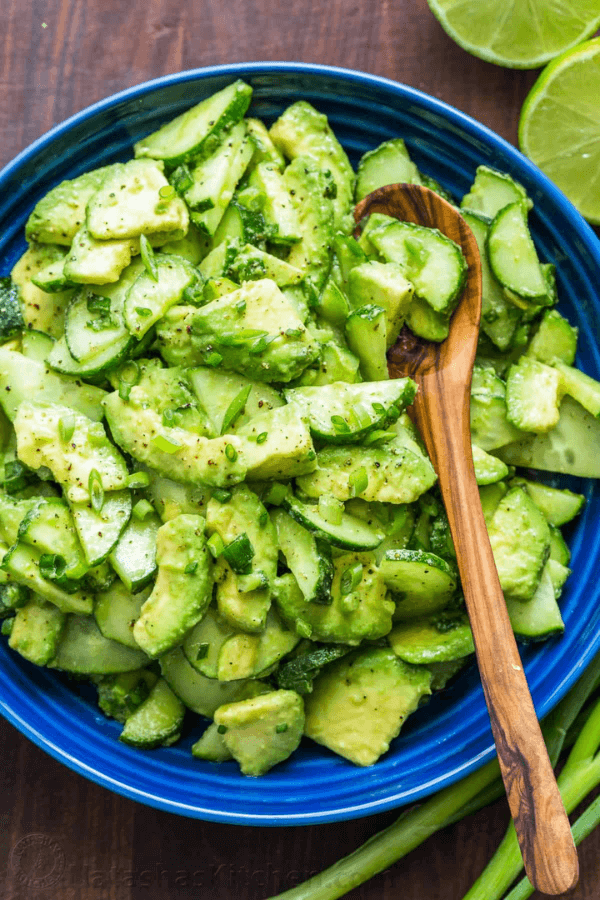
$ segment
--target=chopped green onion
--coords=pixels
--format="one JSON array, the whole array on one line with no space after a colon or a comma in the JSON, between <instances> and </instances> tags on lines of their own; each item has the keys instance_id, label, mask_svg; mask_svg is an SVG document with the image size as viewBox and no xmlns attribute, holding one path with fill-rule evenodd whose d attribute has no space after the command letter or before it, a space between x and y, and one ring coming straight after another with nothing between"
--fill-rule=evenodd
<instances>
[{"instance_id":1,"label":"chopped green onion","mask_svg":"<svg viewBox=\"0 0 600 900\"><path fill-rule=\"evenodd\" d=\"M141 371L139 363L134 360L130 360L121 367L119 374L120 381L124 382L132 386L138 384L141 376Z\"/></svg>"},{"instance_id":2,"label":"chopped green onion","mask_svg":"<svg viewBox=\"0 0 600 900\"><path fill-rule=\"evenodd\" d=\"M170 454L174 454L179 450L181 445L177 442L161 434L159 434L152 437L151 442L155 447L163 452Z\"/></svg>"},{"instance_id":3,"label":"chopped green onion","mask_svg":"<svg viewBox=\"0 0 600 900\"><path fill-rule=\"evenodd\" d=\"M299 337L302 335L303 329L301 328L288 328L285 333L288 337Z\"/></svg>"},{"instance_id":4,"label":"chopped green onion","mask_svg":"<svg viewBox=\"0 0 600 900\"><path fill-rule=\"evenodd\" d=\"M269 487L263 497L263 502L279 507L289 492L289 486L274 481Z\"/></svg>"},{"instance_id":5,"label":"chopped green onion","mask_svg":"<svg viewBox=\"0 0 600 900\"><path fill-rule=\"evenodd\" d=\"M206 365L213 367L218 367L223 360L223 356L219 353L217 351L213 351L208 355L204 361Z\"/></svg>"},{"instance_id":6,"label":"chopped green onion","mask_svg":"<svg viewBox=\"0 0 600 900\"><path fill-rule=\"evenodd\" d=\"M221 435L225 434L231 427L244 409L252 388L251 383L240 390L238 394L234 398L229 405L224 416L221 428Z\"/></svg>"},{"instance_id":7,"label":"chopped green onion","mask_svg":"<svg viewBox=\"0 0 600 900\"><path fill-rule=\"evenodd\" d=\"M44 579L55 580L64 574L66 567L66 561L63 556L57 554L45 553L40 556L39 563L40 573Z\"/></svg>"},{"instance_id":8,"label":"chopped green onion","mask_svg":"<svg viewBox=\"0 0 600 900\"><path fill-rule=\"evenodd\" d=\"M266 509L262 509L259 514L258 523L259 523L259 527L263 528L266 526L269 519L268 513Z\"/></svg>"},{"instance_id":9,"label":"chopped green onion","mask_svg":"<svg viewBox=\"0 0 600 900\"><path fill-rule=\"evenodd\" d=\"M261 433L257 435L256 440L257 444L262 444L267 441L268 436L268 432L261 432Z\"/></svg>"},{"instance_id":10,"label":"chopped green onion","mask_svg":"<svg viewBox=\"0 0 600 900\"><path fill-rule=\"evenodd\" d=\"M4 466L4 480L3 485L6 492L10 494L18 492L27 486L34 476L30 469L18 460L8 460Z\"/></svg>"},{"instance_id":11,"label":"chopped green onion","mask_svg":"<svg viewBox=\"0 0 600 900\"><path fill-rule=\"evenodd\" d=\"M395 433L377 429L365 436L363 443L367 446L378 443L386 443L394 439Z\"/></svg>"},{"instance_id":12,"label":"chopped green onion","mask_svg":"<svg viewBox=\"0 0 600 900\"><path fill-rule=\"evenodd\" d=\"M135 307L135 311L137 315L143 318L151 317L152 313L152 309L145 307Z\"/></svg>"},{"instance_id":13,"label":"chopped green onion","mask_svg":"<svg viewBox=\"0 0 600 900\"><path fill-rule=\"evenodd\" d=\"M244 314L246 310L247 304L246 300L243 298L236 302L235 307L236 312L240 315Z\"/></svg>"},{"instance_id":14,"label":"chopped green onion","mask_svg":"<svg viewBox=\"0 0 600 900\"><path fill-rule=\"evenodd\" d=\"M310 639L312 635L312 627L308 621L301 618L297 618L295 627L297 634L301 637L308 639Z\"/></svg>"},{"instance_id":15,"label":"chopped green onion","mask_svg":"<svg viewBox=\"0 0 600 900\"><path fill-rule=\"evenodd\" d=\"M363 566L359 561L346 568L342 574L340 581L340 591L343 597L344 596L353 592L363 579Z\"/></svg>"},{"instance_id":16,"label":"chopped green onion","mask_svg":"<svg viewBox=\"0 0 600 900\"><path fill-rule=\"evenodd\" d=\"M162 424L167 427L173 427L175 418L175 414L174 410L170 408L166 408L162 414Z\"/></svg>"},{"instance_id":17,"label":"chopped green onion","mask_svg":"<svg viewBox=\"0 0 600 900\"><path fill-rule=\"evenodd\" d=\"M217 732L221 735L225 734L227 731L227 727L221 724L217 726Z\"/></svg>"},{"instance_id":18,"label":"chopped green onion","mask_svg":"<svg viewBox=\"0 0 600 900\"><path fill-rule=\"evenodd\" d=\"M275 732L278 734L284 733L288 730L288 726L289 727L287 723L280 723L275 727Z\"/></svg>"},{"instance_id":19,"label":"chopped green onion","mask_svg":"<svg viewBox=\"0 0 600 900\"><path fill-rule=\"evenodd\" d=\"M193 575L197 571L198 565L198 561L193 561L187 565L184 569L184 574Z\"/></svg>"},{"instance_id":20,"label":"chopped green onion","mask_svg":"<svg viewBox=\"0 0 600 900\"><path fill-rule=\"evenodd\" d=\"M154 512L154 508L147 499L141 499L133 506L132 515L139 521L144 521L148 516Z\"/></svg>"},{"instance_id":21,"label":"chopped green onion","mask_svg":"<svg viewBox=\"0 0 600 900\"><path fill-rule=\"evenodd\" d=\"M208 654L210 646L211 645L207 642L199 644L196 656L196 661L199 661L205 658Z\"/></svg>"},{"instance_id":22,"label":"chopped green onion","mask_svg":"<svg viewBox=\"0 0 600 900\"><path fill-rule=\"evenodd\" d=\"M69 442L73 436L76 424L74 416L69 415L59 418L58 427L60 437L63 442Z\"/></svg>"},{"instance_id":23,"label":"chopped green onion","mask_svg":"<svg viewBox=\"0 0 600 900\"><path fill-rule=\"evenodd\" d=\"M349 485L352 497L355 497L362 493L367 489L369 481L367 472L364 467L361 467L349 475Z\"/></svg>"},{"instance_id":24,"label":"chopped green onion","mask_svg":"<svg viewBox=\"0 0 600 900\"><path fill-rule=\"evenodd\" d=\"M360 602L360 597L358 593L350 592L346 594L342 594L339 603L342 612L346 614L351 614L357 610Z\"/></svg>"},{"instance_id":25,"label":"chopped green onion","mask_svg":"<svg viewBox=\"0 0 600 900\"><path fill-rule=\"evenodd\" d=\"M120 399L126 402L129 400L131 392L132 385L122 381L120 381L119 384L118 391Z\"/></svg>"},{"instance_id":26,"label":"chopped green onion","mask_svg":"<svg viewBox=\"0 0 600 900\"><path fill-rule=\"evenodd\" d=\"M98 313L103 317L110 315L111 303L110 298L95 294L89 294L86 301L87 310L91 313Z\"/></svg>"},{"instance_id":27,"label":"chopped green onion","mask_svg":"<svg viewBox=\"0 0 600 900\"><path fill-rule=\"evenodd\" d=\"M245 531L224 547L222 555L236 574L246 574L250 568L252 560L255 554L254 548Z\"/></svg>"},{"instance_id":28,"label":"chopped green onion","mask_svg":"<svg viewBox=\"0 0 600 900\"><path fill-rule=\"evenodd\" d=\"M165 185L160 188L158 193L161 199L165 200L169 200L174 197L176 192L174 187L171 185Z\"/></svg>"},{"instance_id":29,"label":"chopped green onion","mask_svg":"<svg viewBox=\"0 0 600 900\"><path fill-rule=\"evenodd\" d=\"M184 163L177 167L170 176L172 183L178 193L181 194L185 193L193 184L193 178L187 165Z\"/></svg>"},{"instance_id":30,"label":"chopped green onion","mask_svg":"<svg viewBox=\"0 0 600 900\"><path fill-rule=\"evenodd\" d=\"M372 418L364 408L358 408L350 409L350 415L349 417L352 424L356 423L357 430L369 428L372 424Z\"/></svg>"},{"instance_id":31,"label":"chopped green onion","mask_svg":"<svg viewBox=\"0 0 600 900\"><path fill-rule=\"evenodd\" d=\"M97 513L100 513L104 504L104 492L101 477L98 471L95 468L90 471L88 482L88 487L92 509Z\"/></svg>"},{"instance_id":32,"label":"chopped green onion","mask_svg":"<svg viewBox=\"0 0 600 900\"><path fill-rule=\"evenodd\" d=\"M126 477L126 484L129 489L139 489L147 487L150 483L150 478L147 472L139 471L131 474Z\"/></svg>"},{"instance_id":33,"label":"chopped green onion","mask_svg":"<svg viewBox=\"0 0 600 900\"><path fill-rule=\"evenodd\" d=\"M334 426L335 432L342 434L350 433L350 428L348 424L344 418L338 415L331 415L331 421Z\"/></svg>"},{"instance_id":34,"label":"chopped green onion","mask_svg":"<svg viewBox=\"0 0 600 900\"><path fill-rule=\"evenodd\" d=\"M155 257L154 251L146 236L143 233L140 237L140 254L146 270L149 276L153 281L158 282L158 268ZM137 307L135 312L138 312Z\"/></svg>"},{"instance_id":35,"label":"chopped green onion","mask_svg":"<svg viewBox=\"0 0 600 900\"><path fill-rule=\"evenodd\" d=\"M212 492L211 497L217 501L221 503L227 503L231 498L231 491L224 489L219 488L215 488Z\"/></svg>"},{"instance_id":36,"label":"chopped green onion","mask_svg":"<svg viewBox=\"0 0 600 900\"><path fill-rule=\"evenodd\" d=\"M237 460L238 456L237 450L235 448L232 443L228 443L225 448L225 455L230 462L234 462Z\"/></svg>"},{"instance_id":37,"label":"chopped green onion","mask_svg":"<svg viewBox=\"0 0 600 900\"><path fill-rule=\"evenodd\" d=\"M248 349L248 353L254 355L259 354L266 350L270 343L276 339L277 335L261 335Z\"/></svg>"},{"instance_id":38,"label":"chopped green onion","mask_svg":"<svg viewBox=\"0 0 600 900\"><path fill-rule=\"evenodd\" d=\"M207 541L207 546L210 552L214 559L217 559L222 553L225 545L221 537L216 533L215 533L209 537Z\"/></svg>"},{"instance_id":39,"label":"chopped green onion","mask_svg":"<svg viewBox=\"0 0 600 900\"><path fill-rule=\"evenodd\" d=\"M314 460L316 457L316 453L314 450L310 450L307 454L307 459L310 461Z\"/></svg>"},{"instance_id":40,"label":"chopped green onion","mask_svg":"<svg viewBox=\"0 0 600 900\"><path fill-rule=\"evenodd\" d=\"M344 508L344 503L330 494L324 494L319 497L318 504L319 512L325 521L332 525L338 526L342 523L342 519Z\"/></svg>"},{"instance_id":41,"label":"chopped green onion","mask_svg":"<svg viewBox=\"0 0 600 900\"><path fill-rule=\"evenodd\" d=\"M15 618L11 617L3 620L0 629L1 634L4 636L10 637L15 623Z\"/></svg>"},{"instance_id":42,"label":"chopped green onion","mask_svg":"<svg viewBox=\"0 0 600 900\"><path fill-rule=\"evenodd\" d=\"M259 570L248 574L238 576L237 587L240 593L245 593L257 590L263 590L269 587L269 581L265 573Z\"/></svg>"},{"instance_id":43,"label":"chopped green onion","mask_svg":"<svg viewBox=\"0 0 600 900\"><path fill-rule=\"evenodd\" d=\"M384 415L386 411L385 407L379 402L373 402L372 405L374 411L380 416Z\"/></svg>"}]
</instances>

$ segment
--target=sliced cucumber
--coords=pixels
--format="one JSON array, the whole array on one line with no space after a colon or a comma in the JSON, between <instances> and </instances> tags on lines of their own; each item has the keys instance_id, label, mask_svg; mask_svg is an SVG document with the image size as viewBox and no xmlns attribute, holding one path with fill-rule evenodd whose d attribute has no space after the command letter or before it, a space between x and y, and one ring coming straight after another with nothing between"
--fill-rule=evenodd
<instances>
[{"instance_id":1,"label":"sliced cucumber","mask_svg":"<svg viewBox=\"0 0 600 900\"><path fill-rule=\"evenodd\" d=\"M396 625L390 633L387 639L395 654L409 664L426 665L439 662L446 662L466 657L474 653L473 635L466 614L445 615L441 614Z\"/></svg>"},{"instance_id":2,"label":"sliced cucumber","mask_svg":"<svg viewBox=\"0 0 600 900\"><path fill-rule=\"evenodd\" d=\"M457 579L455 571L446 561L436 555L419 550L389 549L380 563L380 571L386 585L395 595L396 605L395 620L410 619L432 613L445 608L456 591Z\"/></svg>"},{"instance_id":3,"label":"sliced cucumber","mask_svg":"<svg viewBox=\"0 0 600 900\"><path fill-rule=\"evenodd\" d=\"M116 581L114 585L108 590L97 595L94 610L94 616L100 630L105 637L135 649L140 649L133 636L133 626L140 614L143 603L150 592L146 591L134 595L129 592L121 582Z\"/></svg>"},{"instance_id":4,"label":"sliced cucumber","mask_svg":"<svg viewBox=\"0 0 600 900\"><path fill-rule=\"evenodd\" d=\"M397 221L370 233L370 239L387 261L398 263L402 268L406 277L414 286L416 294L424 300L437 312L451 313L457 304L466 279L467 265L459 246L437 230L404 222Z\"/></svg>"},{"instance_id":5,"label":"sliced cucumber","mask_svg":"<svg viewBox=\"0 0 600 900\"><path fill-rule=\"evenodd\" d=\"M130 356L135 344L135 339L126 331L119 340L105 348L103 352L83 362L77 361L71 354L64 336L56 341L48 357L47 362L49 367L60 373L72 376L90 378L104 374L120 365Z\"/></svg>"},{"instance_id":6,"label":"sliced cucumber","mask_svg":"<svg viewBox=\"0 0 600 900\"><path fill-rule=\"evenodd\" d=\"M461 202L461 209L473 211L492 218L502 209L508 205L517 202L524 204L526 208L531 208L533 204L528 198L524 187L506 174L489 167L482 165L477 168L474 182L470 190L463 198Z\"/></svg>"},{"instance_id":7,"label":"sliced cucumber","mask_svg":"<svg viewBox=\"0 0 600 900\"><path fill-rule=\"evenodd\" d=\"M561 375L561 390L570 396L580 404L592 415L596 418L600 417L600 382L578 370L557 360L555 367Z\"/></svg>"},{"instance_id":8,"label":"sliced cucumber","mask_svg":"<svg viewBox=\"0 0 600 900\"><path fill-rule=\"evenodd\" d=\"M509 472L508 466L497 458L487 453L473 444L472 449L473 460L477 484L481 486L500 481L508 476Z\"/></svg>"},{"instance_id":9,"label":"sliced cucumber","mask_svg":"<svg viewBox=\"0 0 600 900\"><path fill-rule=\"evenodd\" d=\"M560 372L530 357L523 356L516 365L511 366L508 373L506 385L507 420L523 431L539 433L547 432L557 424L559 417L559 406L561 397L562 381Z\"/></svg>"},{"instance_id":10,"label":"sliced cucumber","mask_svg":"<svg viewBox=\"0 0 600 900\"><path fill-rule=\"evenodd\" d=\"M32 329L26 329L21 336L21 352L24 356L37 362L44 363L54 344L54 339L49 335L43 332Z\"/></svg>"},{"instance_id":11,"label":"sliced cucumber","mask_svg":"<svg viewBox=\"0 0 600 900\"><path fill-rule=\"evenodd\" d=\"M389 184L406 183L420 184L421 180L417 167L411 160L404 142L400 137L383 143L373 150L364 154L359 162L355 192L355 198L357 202L376 189Z\"/></svg>"},{"instance_id":12,"label":"sliced cucumber","mask_svg":"<svg viewBox=\"0 0 600 900\"><path fill-rule=\"evenodd\" d=\"M274 232L271 239L275 243L288 244L296 243L301 237L297 212L292 202L292 198L287 188L278 166L269 162L263 162L256 166L249 177L249 185L257 188L264 197L264 205L262 211L267 223L273 226Z\"/></svg>"},{"instance_id":13,"label":"sliced cucumber","mask_svg":"<svg viewBox=\"0 0 600 900\"><path fill-rule=\"evenodd\" d=\"M104 637L99 629L93 616L89 615L69 615L55 656L49 663L49 667L77 674L93 675L118 673L132 671L148 664L148 657L139 649L134 649Z\"/></svg>"},{"instance_id":14,"label":"sliced cucumber","mask_svg":"<svg viewBox=\"0 0 600 900\"><path fill-rule=\"evenodd\" d=\"M186 635L181 646L189 663L197 671L208 678L218 678L218 661L221 648L226 640L237 632L235 627L226 621L215 608L209 607L204 617Z\"/></svg>"},{"instance_id":15,"label":"sliced cucumber","mask_svg":"<svg viewBox=\"0 0 600 900\"><path fill-rule=\"evenodd\" d=\"M105 355L111 351L118 352L123 343L129 336L121 318L121 310L112 304L110 298L103 297L88 287L76 292L67 310L65 318L65 339L71 356L79 363L88 364L92 360ZM97 311L99 306L104 310L100 315Z\"/></svg>"},{"instance_id":16,"label":"sliced cucumber","mask_svg":"<svg viewBox=\"0 0 600 900\"><path fill-rule=\"evenodd\" d=\"M123 313L124 323L129 332L139 340L147 333L157 321L163 317L170 307L179 302L185 289L198 280L198 272L183 258L161 254L156 259L156 278L144 271L140 274L127 293L124 304Z\"/></svg>"},{"instance_id":17,"label":"sliced cucumber","mask_svg":"<svg viewBox=\"0 0 600 900\"><path fill-rule=\"evenodd\" d=\"M52 603L65 613L74 613L84 615L92 612L93 604L93 595L80 591L72 591L68 593L48 579L44 578L41 574L39 565L41 552L21 542L17 542L6 553L2 561L2 568L10 575L11 580L31 589L42 598Z\"/></svg>"},{"instance_id":18,"label":"sliced cucumber","mask_svg":"<svg viewBox=\"0 0 600 900\"><path fill-rule=\"evenodd\" d=\"M544 434L527 435L516 441L498 449L496 453L506 464L573 475L588 478L600 478L600 456L597 451L600 444L600 422L572 398L566 396L562 401L559 420L556 426Z\"/></svg>"},{"instance_id":19,"label":"sliced cucumber","mask_svg":"<svg viewBox=\"0 0 600 900\"><path fill-rule=\"evenodd\" d=\"M538 327L527 348L526 355L549 365L561 363L571 367L574 363L577 345L578 329L574 327L555 309L546 309Z\"/></svg>"},{"instance_id":20,"label":"sliced cucumber","mask_svg":"<svg viewBox=\"0 0 600 900\"><path fill-rule=\"evenodd\" d=\"M416 393L416 386L411 379L403 378L384 382L366 382L358 384L335 383L330 385L290 389L284 392L287 401L300 407L301 414L308 418L312 435L331 443L353 443L362 441L371 431L385 428L394 423L406 406L412 402Z\"/></svg>"},{"instance_id":21,"label":"sliced cucumber","mask_svg":"<svg viewBox=\"0 0 600 900\"><path fill-rule=\"evenodd\" d=\"M382 307L369 304L352 311L346 320L345 333L349 348L359 358L361 374L366 381L380 381L389 379L386 354L387 348L387 319L385 311Z\"/></svg>"},{"instance_id":22,"label":"sliced cucumber","mask_svg":"<svg viewBox=\"0 0 600 900\"><path fill-rule=\"evenodd\" d=\"M179 739L185 713L185 707L181 700L172 691L165 680L161 678L156 683L148 696L132 715L128 717L120 736L121 741L137 748L150 749L160 746L167 746Z\"/></svg>"},{"instance_id":23,"label":"sliced cucumber","mask_svg":"<svg viewBox=\"0 0 600 900\"><path fill-rule=\"evenodd\" d=\"M530 481L523 478L514 478L510 484L523 486L536 505L544 514L549 524L558 527L567 523L577 516L581 511L585 502L585 496L566 489L559 489L551 487L539 482Z\"/></svg>"},{"instance_id":24,"label":"sliced cucumber","mask_svg":"<svg viewBox=\"0 0 600 900\"><path fill-rule=\"evenodd\" d=\"M238 80L217 93L209 97L166 124L158 130L135 144L134 148L136 157L148 157L165 160L166 164L171 168L200 156L213 149L223 132L242 118L250 102L252 89L242 81Z\"/></svg>"},{"instance_id":25,"label":"sliced cucumber","mask_svg":"<svg viewBox=\"0 0 600 900\"><path fill-rule=\"evenodd\" d=\"M58 555L62 561L58 567L59 571L50 580L67 590L73 589L75 583L84 576L88 568L74 526L73 518L67 504L60 498L45 498L39 500L35 505L24 517L18 529L18 539L37 549L43 554Z\"/></svg>"},{"instance_id":26,"label":"sliced cucumber","mask_svg":"<svg viewBox=\"0 0 600 900\"><path fill-rule=\"evenodd\" d=\"M555 634L561 634L564 630L564 623L555 596L554 586L547 563L542 573L539 585L532 598L525 603L507 598L507 607L512 627L516 636L522 640L529 641L545 640Z\"/></svg>"},{"instance_id":27,"label":"sliced cucumber","mask_svg":"<svg viewBox=\"0 0 600 900\"><path fill-rule=\"evenodd\" d=\"M292 495L288 495L282 502L283 509L294 519L314 534L332 545L341 549L352 550L371 550L378 546L384 538L384 533L372 527L364 521L346 513L342 513L342 520L339 525L335 525L325 519L321 514L317 505L302 502Z\"/></svg>"},{"instance_id":28,"label":"sliced cucumber","mask_svg":"<svg viewBox=\"0 0 600 900\"><path fill-rule=\"evenodd\" d=\"M547 295L547 284L527 224L526 210L521 201L510 204L499 211L490 225L486 243L489 262L492 272L500 284L518 296L528 300L540 300Z\"/></svg>"},{"instance_id":29,"label":"sliced cucumber","mask_svg":"<svg viewBox=\"0 0 600 900\"><path fill-rule=\"evenodd\" d=\"M113 568L127 589L133 593L140 591L153 579L157 572L156 559L156 538L161 522L157 515L153 514L145 517L141 522L134 514L122 533L109 558Z\"/></svg>"},{"instance_id":30,"label":"sliced cucumber","mask_svg":"<svg viewBox=\"0 0 600 900\"><path fill-rule=\"evenodd\" d=\"M76 530L85 555L86 560L89 566L97 566L106 559L116 545L131 516L132 501L130 492L126 490L107 493L104 498L104 502L100 512L95 511L89 502L75 503L70 504Z\"/></svg>"},{"instance_id":31,"label":"sliced cucumber","mask_svg":"<svg viewBox=\"0 0 600 900\"><path fill-rule=\"evenodd\" d=\"M306 599L315 603L326 604L331 603L331 587L333 576L333 569L330 546L301 525L283 510L277 509L270 513L276 528L279 548L296 579Z\"/></svg>"}]
</instances>

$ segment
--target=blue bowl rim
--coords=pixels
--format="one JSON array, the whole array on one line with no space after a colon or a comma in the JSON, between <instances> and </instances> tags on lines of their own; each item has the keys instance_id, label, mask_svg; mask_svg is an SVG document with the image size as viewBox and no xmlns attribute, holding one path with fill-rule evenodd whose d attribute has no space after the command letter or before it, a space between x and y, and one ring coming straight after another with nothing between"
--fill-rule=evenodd
<instances>
[{"instance_id":1,"label":"blue bowl rim","mask_svg":"<svg viewBox=\"0 0 600 900\"><path fill-rule=\"evenodd\" d=\"M591 257L600 269L600 242L590 226L560 190L529 160L515 147L486 126L444 102L417 89L393 80L352 69L300 62L278 61L253 61L203 67L165 75L130 87L86 107L52 128L24 149L0 171L0 188L5 180L17 173L20 166L36 154L52 144L55 139L98 113L125 101L143 97L158 88L221 76L241 78L259 74L276 75L281 73L329 77L386 90L396 97L413 101L432 112L512 159L537 184L556 206L560 214L579 234ZM169 812L225 823L252 825L299 825L337 821L369 815L387 810L443 788L479 768L496 754L492 741L487 748L442 778L438 778L409 795L394 795L346 809L322 813L313 811L305 814L265 817L256 813L235 815L174 803L161 797L140 791L90 767L50 741L31 724L23 720L19 713L0 698L0 713L35 744L74 771L117 793ZM536 706L537 715L541 718L554 707L590 663L598 647L592 642L584 649L576 664Z\"/></svg>"}]
</instances>

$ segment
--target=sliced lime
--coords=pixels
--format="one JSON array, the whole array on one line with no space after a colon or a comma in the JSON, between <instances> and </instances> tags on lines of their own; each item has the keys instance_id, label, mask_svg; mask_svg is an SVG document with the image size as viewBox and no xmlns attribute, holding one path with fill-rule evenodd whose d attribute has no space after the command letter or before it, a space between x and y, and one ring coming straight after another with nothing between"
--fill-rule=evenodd
<instances>
[{"instance_id":1,"label":"sliced lime","mask_svg":"<svg viewBox=\"0 0 600 900\"><path fill-rule=\"evenodd\" d=\"M544 70L532 88L523 106L519 127L519 142L522 150L565 194L588 221L600 225L600 38L595 38L563 54Z\"/></svg>"},{"instance_id":2,"label":"sliced lime","mask_svg":"<svg viewBox=\"0 0 600 900\"><path fill-rule=\"evenodd\" d=\"M512 68L537 68L569 48L590 37L600 25L600 12L598 0L428 0L429 6L448 35L465 50L480 58L495 64Z\"/></svg>"}]
</instances>

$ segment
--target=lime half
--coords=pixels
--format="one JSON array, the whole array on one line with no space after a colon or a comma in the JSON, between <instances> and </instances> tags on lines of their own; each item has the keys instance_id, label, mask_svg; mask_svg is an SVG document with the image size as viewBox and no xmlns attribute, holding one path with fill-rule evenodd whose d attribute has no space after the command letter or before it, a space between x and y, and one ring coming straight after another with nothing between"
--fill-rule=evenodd
<instances>
[{"instance_id":1,"label":"lime half","mask_svg":"<svg viewBox=\"0 0 600 900\"><path fill-rule=\"evenodd\" d=\"M523 106L519 126L519 142L522 150L565 194L587 220L594 224L600 224L600 38L595 38L563 54L544 70L532 88Z\"/></svg>"},{"instance_id":2,"label":"lime half","mask_svg":"<svg viewBox=\"0 0 600 900\"><path fill-rule=\"evenodd\" d=\"M429 6L448 35L465 50L486 61L509 68L535 68L541 66L564 51L589 38L600 25L600 0L428 0Z\"/></svg>"}]
</instances>

